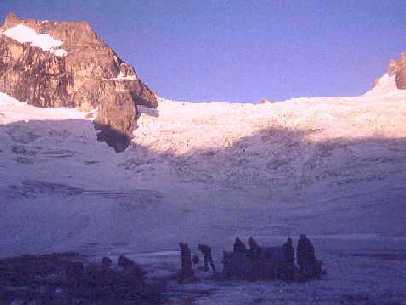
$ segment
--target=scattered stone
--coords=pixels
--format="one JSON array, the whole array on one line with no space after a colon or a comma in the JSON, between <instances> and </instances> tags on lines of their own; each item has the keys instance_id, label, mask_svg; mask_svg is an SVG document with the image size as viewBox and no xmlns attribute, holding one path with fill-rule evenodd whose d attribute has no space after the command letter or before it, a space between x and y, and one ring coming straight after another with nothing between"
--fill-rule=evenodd
<instances>
[{"instance_id":1,"label":"scattered stone","mask_svg":"<svg viewBox=\"0 0 406 305\"><path fill-rule=\"evenodd\" d=\"M62 305L81 304L113 304L117 305L132 304L159 304L161 299L161 287L145 283L145 272L134 262L125 257L121 257L119 264L123 269L118 271L111 268L112 262L110 258L104 257L101 263L90 263L83 257L75 253L61 253L52 255L30 256L22 256L0 260L0 304Z\"/></svg>"}]
</instances>

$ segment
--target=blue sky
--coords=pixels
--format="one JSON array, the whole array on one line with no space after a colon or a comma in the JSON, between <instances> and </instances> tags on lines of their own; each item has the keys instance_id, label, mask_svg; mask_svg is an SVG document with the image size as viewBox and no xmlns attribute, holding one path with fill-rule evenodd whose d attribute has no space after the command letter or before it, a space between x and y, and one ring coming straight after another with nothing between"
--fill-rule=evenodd
<instances>
[{"instance_id":1,"label":"blue sky","mask_svg":"<svg viewBox=\"0 0 406 305\"><path fill-rule=\"evenodd\" d=\"M325 96L358 95L370 88L374 80L385 72L390 58L398 57L401 51L406 51L406 0L319 0L182 0L130 0L126 1L94 0L0 0L0 19L11 11L22 17L61 20L87 20L102 38L125 60L132 64L141 78L161 96L175 99L200 101L215 100L254 102L264 98L275 100L301 96Z\"/></svg>"}]
</instances>

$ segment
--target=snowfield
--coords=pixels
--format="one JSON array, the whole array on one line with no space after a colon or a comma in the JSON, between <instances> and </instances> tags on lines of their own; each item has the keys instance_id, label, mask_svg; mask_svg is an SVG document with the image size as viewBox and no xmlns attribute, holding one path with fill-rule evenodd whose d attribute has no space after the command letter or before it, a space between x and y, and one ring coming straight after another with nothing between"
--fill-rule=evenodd
<instances>
[{"instance_id":1,"label":"snowfield","mask_svg":"<svg viewBox=\"0 0 406 305\"><path fill-rule=\"evenodd\" d=\"M199 241L212 245L218 269L223 249L230 249L235 236L246 238L252 235L262 244L279 245L290 234L296 242L298 234L306 232L315 243L318 255L325 263L329 274L323 280L304 284L220 282L205 279L196 285L174 286L174 297L200 304L406 304L406 110L406 93L395 89L391 76L384 76L375 89L360 97L298 98L283 102L258 104L177 102L161 99L157 110L140 108L141 112L132 146L123 153L117 154L104 143L96 141L96 134L92 124L93 113L86 114L74 109L46 109L33 107L0 94L0 256L72 250L95 256L127 254L146 266L153 276L178 270L177 246L179 241L188 241L195 252Z\"/></svg>"}]
</instances>

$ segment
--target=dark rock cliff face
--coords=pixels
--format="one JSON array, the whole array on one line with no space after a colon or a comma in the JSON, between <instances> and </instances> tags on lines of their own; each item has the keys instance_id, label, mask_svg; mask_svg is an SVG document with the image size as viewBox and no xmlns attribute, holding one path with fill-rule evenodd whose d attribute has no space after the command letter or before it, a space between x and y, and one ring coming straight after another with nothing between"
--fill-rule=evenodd
<instances>
[{"instance_id":1,"label":"dark rock cliff face","mask_svg":"<svg viewBox=\"0 0 406 305\"><path fill-rule=\"evenodd\" d=\"M27 44L23 44L0 34L0 91L8 94L20 100L36 106L45 107L73 107L74 103L68 93L68 88L73 82L73 77L72 73L67 73L67 68L65 62L65 58L55 56L49 52L45 52L37 48L32 48Z\"/></svg>"},{"instance_id":2,"label":"dark rock cliff face","mask_svg":"<svg viewBox=\"0 0 406 305\"><path fill-rule=\"evenodd\" d=\"M107 142L111 146L118 152L124 151L126 147L130 144L130 137L123 131L130 130L134 130L135 124L135 118L137 114L136 108L132 106L134 104L132 95L129 92L123 91L111 96L105 96L101 98L101 102L98 111L98 116L94 126L100 131L98 135L98 140Z\"/></svg>"},{"instance_id":3,"label":"dark rock cliff face","mask_svg":"<svg viewBox=\"0 0 406 305\"><path fill-rule=\"evenodd\" d=\"M401 89L406 89L406 64L403 69L399 70L396 75L396 83L398 88Z\"/></svg>"},{"instance_id":4,"label":"dark rock cliff face","mask_svg":"<svg viewBox=\"0 0 406 305\"><path fill-rule=\"evenodd\" d=\"M21 43L0 33L0 90L24 102L40 107L77 107L83 110L98 108L98 113L95 123L103 134L98 138L104 140L118 151L123 151L128 144L135 126L137 111L136 104L154 108L158 107L156 96L137 76L133 68L121 60L116 53L101 40L86 22L61 22L39 21L31 19L21 19L10 13L6 18L4 24L0 29L2 32L21 24L34 30L38 33L46 33L63 42L61 47L67 52L62 56L58 56L51 52L32 46L28 43Z\"/></svg>"},{"instance_id":5,"label":"dark rock cliff face","mask_svg":"<svg viewBox=\"0 0 406 305\"><path fill-rule=\"evenodd\" d=\"M406 53L402 53L399 59L392 61L390 65L389 72L391 75L395 74L396 85L398 89L406 89Z\"/></svg>"}]
</instances>

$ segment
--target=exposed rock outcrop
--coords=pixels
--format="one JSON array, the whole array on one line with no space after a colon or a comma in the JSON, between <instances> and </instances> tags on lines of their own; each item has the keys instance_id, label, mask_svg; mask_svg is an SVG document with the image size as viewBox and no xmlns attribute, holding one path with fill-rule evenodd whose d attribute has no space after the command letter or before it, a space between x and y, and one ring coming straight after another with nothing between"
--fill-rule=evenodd
<instances>
[{"instance_id":1,"label":"exposed rock outcrop","mask_svg":"<svg viewBox=\"0 0 406 305\"><path fill-rule=\"evenodd\" d=\"M1 91L20 100L39 107L72 107L75 105L72 99L68 93L68 89L73 83L73 74L68 72L65 62L65 58L56 56L48 52L43 51L38 48L34 48L27 44L20 43L4 35L0 35L0 91Z\"/></svg>"},{"instance_id":2,"label":"exposed rock outcrop","mask_svg":"<svg viewBox=\"0 0 406 305\"><path fill-rule=\"evenodd\" d=\"M12 96L21 101L40 107L76 107L86 110L94 108L99 109L95 124L105 130L111 130L113 134L120 135L118 143L113 139L106 141L118 151L122 151L128 145L134 128L137 111L136 104L154 108L157 107L157 99L155 95L137 76L133 68L122 60L118 56L106 43L101 40L86 22L62 22L40 21L29 19L21 19L11 13L6 18L4 24L0 29L0 91ZM98 138L106 140L106 136L102 135Z\"/></svg>"},{"instance_id":3,"label":"exposed rock outcrop","mask_svg":"<svg viewBox=\"0 0 406 305\"><path fill-rule=\"evenodd\" d=\"M405 59L401 65L396 73L396 82L398 89L406 89L406 57L405 55Z\"/></svg>"},{"instance_id":4,"label":"exposed rock outcrop","mask_svg":"<svg viewBox=\"0 0 406 305\"><path fill-rule=\"evenodd\" d=\"M389 73L392 75L395 75L396 85L398 89L406 89L406 52L402 53L399 59L391 61L389 69Z\"/></svg>"},{"instance_id":5,"label":"exposed rock outcrop","mask_svg":"<svg viewBox=\"0 0 406 305\"><path fill-rule=\"evenodd\" d=\"M133 98L129 92L123 91L111 96L103 96L99 107L97 119L95 123L96 129L100 130L97 140L104 141L114 148L118 152L124 151L126 147L130 144L130 136L126 131L132 131L135 126L135 118L137 114L136 108L134 106Z\"/></svg>"}]
</instances>

